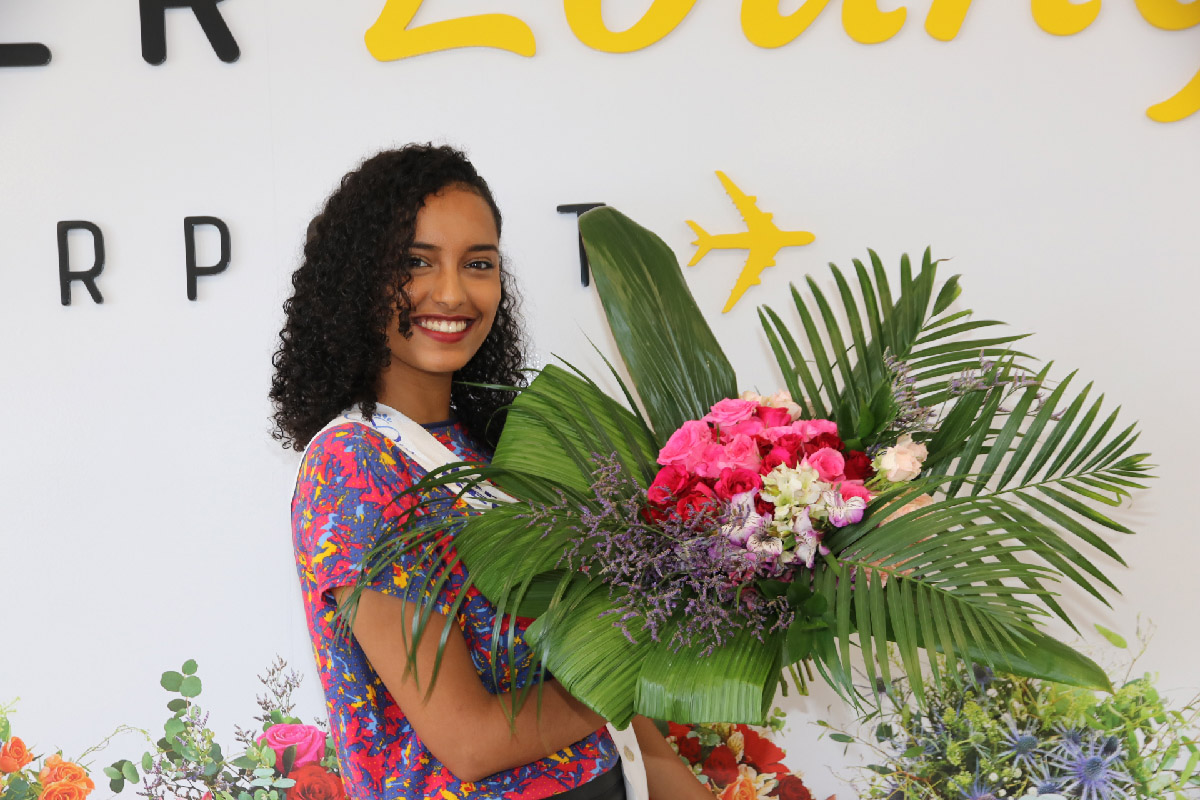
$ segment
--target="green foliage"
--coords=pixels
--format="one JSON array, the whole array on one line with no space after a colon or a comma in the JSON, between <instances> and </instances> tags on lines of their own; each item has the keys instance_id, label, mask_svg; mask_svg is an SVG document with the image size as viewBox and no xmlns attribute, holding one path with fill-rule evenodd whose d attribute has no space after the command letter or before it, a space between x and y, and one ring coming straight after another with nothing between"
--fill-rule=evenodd
<instances>
[{"instance_id":1,"label":"green foliage","mask_svg":"<svg viewBox=\"0 0 1200 800\"><path fill-rule=\"evenodd\" d=\"M617 346L635 384L659 446L687 420L700 418L716 401L738 394L734 371L690 293L671 249L660 239L611 207L600 207L580 216L579 225L591 269Z\"/></svg>"},{"instance_id":2,"label":"green foliage","mask_svg":"<svg viewBox=\"0 0 1200 800\"><path fill-rule=\"evenodd\" d=\"M166 704L170 715L163 723L162 734L151 751L144 752L136 765L128 759L117 760L104 769L112 791L119 794L128 785L142 784L142 795L153 800L174 800L181 797L197 797L209 792L219 800L280 800L296 782L287 777L296 757L296 746L285 748L282 763L277 763L276 753L269 744L258 742L255 732L238 729L238 739L245 748L242 753L226 758L214 732L207 725L208 716L196 702L203 688L195 660L187 660L179 671L167 671L161 675L160 685L175 696ZM292 714L291 692L299 685L299 675L286 669L286 664L279 657L260 679L269 693L259 697L261 732L281 723L301 724ZM332 742L326 737L326 749L320 765L337 774L337 761Z\"/></svg>"},{"instance_id":3,"label":"green foliage","mask_svg":"<svg viewBox=\"0 0 1200 800\"><path fill-rule=\"evenodd\" d=\"M701 418L716 401L737 395L734 373L688 291L677 262L662 240L609 207L581 216L580 226L609 324L634 386L619 385L629 408L608 397L589 377L555 366L545 368L515 402L491 468L446 467L410 489L417 498L434 488L492 479L518 499L467 519L455 533L457 550L474 582L498 608L496 633L514 612L540 616L529 637L556 678L591 707L619 722L635 712L673 716L678 722L760 721L785 669L801 689L818 673L851 703L864 699L853 680L853 664L861 664L870 682L894 680L893 646L918 702L929 688L919 665L932 653L930 680L935 690L973 660L1015 673L1098 689L1109 689L1108 677L1091 659L1039 632L1048 615L1071 621L1057 599L1063 583L1074 584L1101 601L1115 588L1096 556L1123 564L1106 535L1132 533L1111 512L1150 478L1146 455L1133 452L1138 434L1071 375L1051 385L1051 369L1012 347L1027 335L999 330L1002 323L953 308L962 292L956 275L943 280L928 249L917 264L903 256L896 283L874 251L850 273L831 265L832 292L812 275L790 293L801 336L772 308L760 308L760 322L788 389L809 417L835 420L846 443L865 450L887 445L906 433L929 450L918 478L893 484L880 476L870 486L877 494L860 522L837 529L822 542L831 552L794 582L812 593L789 598L797 619L784 634L755 643L754 663L731 663L732 654L677 652L637 634L605 636L596 615L614 598L602 597L594 576L575 571L561 558L578 534L581 518L605 507L591 491L599 459L615 458L638 493L656 472L657 449L684 421ZM421 551L442 526L439 521L381 533L366 580L404 552ZM425 633L430 608L425 604L411 633L414 640ZM549 505L556 509L553 524L532 524ZM515 647L511 634L495 637L498 649ZM769 580L745 587L772 597ZM924 495L933 501L920 509L910 505ZM434 597L443 577L426 587Z\"/></svg>"},{"instance_id":4,"label":"green foliage","mask_svg":"<svg viewBox=\"0 0 1200 800\"><path fill-rule=\"evenodd\" d=\"M1182 800L1200 792L1195 766L1200 763L1200 694L1177 706L1159 694L1149 673L1134 677L1132 661L1115 693L1105 694L1059 683L998 673L977 665L973 670L952 675L937 688L927 688L924 706L916 705L910 686L900 680L885 685L884 705L864 716L853 735L822 723L834 741L860 746L874 762L855 784L862 798L891 798L898 789L906 799L957 800L972 791L1013 798L1051 793L1080 798L1085 788L1074 779L1071 765L1091 761L1093 774L1101 776L1091 796L1102 798L1129 797L1138 800Z\"/></svg>"}]
</instances>

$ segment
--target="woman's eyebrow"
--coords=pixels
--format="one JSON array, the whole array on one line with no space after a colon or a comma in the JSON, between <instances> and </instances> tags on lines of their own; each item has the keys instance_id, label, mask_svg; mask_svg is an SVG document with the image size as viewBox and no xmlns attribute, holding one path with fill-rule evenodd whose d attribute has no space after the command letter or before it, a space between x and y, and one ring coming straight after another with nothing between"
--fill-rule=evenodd
<instances>
[{"instance_id":1,"label":"woman's eyebrow","mask_svg":"<svg viewBox=\"0 0 1200 800\"><path fill-rule=\"evenodd\" d=\"M492 252L499 253L498 246L491 244L474 244L465 249L468 252ZM415 241L410 245L410 249L419 250L439 251L443 248L437 245L429 243Z\"/></svg>"}]
</instances>

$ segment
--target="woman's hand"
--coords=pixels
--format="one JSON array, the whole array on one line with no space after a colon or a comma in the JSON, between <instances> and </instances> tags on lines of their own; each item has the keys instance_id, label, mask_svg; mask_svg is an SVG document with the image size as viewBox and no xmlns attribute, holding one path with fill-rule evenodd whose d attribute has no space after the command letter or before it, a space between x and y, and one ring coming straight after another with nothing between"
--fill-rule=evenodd
<instances>
[{"instance_id":1,"label":"woman's hand","mask_svg":"<svg viewBox=\"0 0 1200 800\"><path fill-rule=\"evenodd\" d=\"M460 628L443 615L432 612L425 632L416 648L416 679L406 671L408 652L401 631L410 631L417 604L365 589L361 593L352 631L371 664L427 749L460 780L473 782L500 771L535 762L572 745L605 725L605 720L574 699L555 680L544 683L539 707L534 695L522 707L512 728L504 710L511 702L510 694L490 695L481 682ZM448 622L449 631L433 692L426 697L440 639ZM345 585L332 590L340 605L351 588ZM670 751L660 735L659 742Z\"/></svg>"}]
</instances>

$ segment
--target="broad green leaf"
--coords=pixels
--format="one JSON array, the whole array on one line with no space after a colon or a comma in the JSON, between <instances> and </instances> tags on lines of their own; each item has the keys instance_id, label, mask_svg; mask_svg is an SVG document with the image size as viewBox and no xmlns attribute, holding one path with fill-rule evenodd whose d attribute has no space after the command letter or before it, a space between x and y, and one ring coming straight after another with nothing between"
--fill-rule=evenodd
<instances>
[{"instance_id":1,"label":"broad green leaf","mask_svg":"<svg viewBox=\"0 0 1200 800\"><path fill-rule=\"evenodd\" d=\"M779 680L784 635L780 634L767 635L761 642L746 630L738 631L727 644L705 656L699 646L684 647L674 652L669 644L673 631L669 629L661 632L660 641L647 646L637 684L635 705L639 713L652 718L714 723L719 722L763 724L769 712Z\"/></svg>"},{"instance_id":2,"label":"broad green leaf","mask_svg":"<svg viewBox=\"0 0 1200 800\"><path fill-rule=\"evenodd\" d=\"M659 446L686 421L702 417L717 401L738 395L735 373L690 293L672 250L657 236L609 206L588 211L579 218L580 231L612 333L646 412Z\"/></svg>"},{"instance_id":3,"label":"broad green leaf","mask_svg":"<svg viewBox=\"0 0 1200 800\"><path fill-rule=\"evenodd\" d=\"M614 616L599 616L611 606L607 590L601 587L573 603L564 603L541 617L526 631L526 638L533 646L541 661L567 691L618 728L626 728L635 712L635 690L647 650L640 646L649 642L649 636L637 620L630 621L627 632L616 625Z\"/></svg>"}]
</instances>

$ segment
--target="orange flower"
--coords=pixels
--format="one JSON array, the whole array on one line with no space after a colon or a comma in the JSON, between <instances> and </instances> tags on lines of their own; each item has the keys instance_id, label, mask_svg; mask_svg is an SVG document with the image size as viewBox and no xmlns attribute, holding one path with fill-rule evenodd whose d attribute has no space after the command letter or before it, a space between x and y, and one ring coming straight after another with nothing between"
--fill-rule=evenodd
<instances>
[{"instance_id":1,"label":"orange flower","mask_svg":"<svg viewBox=\"0 0 1200 800\"><path fill-rule=\"evenodd\" d=\"M28 764L32 761L32 756L21 738L13 736L0 750L0 773L14 773Z\"/></svg>"},{"instance_id":2,"label":"orange flower","mask_svg":"<svg viewBox=\"0 0 1200 800\"><path fill-rule=\"evenodd\" d=\"M84 768L72 762L64 760L57 754L47 758L38 776L39 780L45 787L42 797L51 800L81 800L96 787ZM70 797L50 796L50 788L61 784L69 784L77 787L81 794Z\"/></svg>"},{"instance_id":3,"label":"orange flower","mask_svg":"<svg viewBox=\"0 0 1200 800\"><path fill-rule=\"evenodd\" d=\"M745 775L739 775L738 779L727 786L720 796L720 800L757 800L758 796L758 792L754 780Z\"/></svg>"},{"instance_id":4,"label":"orange flower","mask_svg":"<svg viewBox=\"0 0 1200 800\"><path fill-rule=\"evenodd\" d=\"M38 800L84 800L90 790L84 784L70 781L57 781L45 786Z\"/></svg>"}]
</instances>

